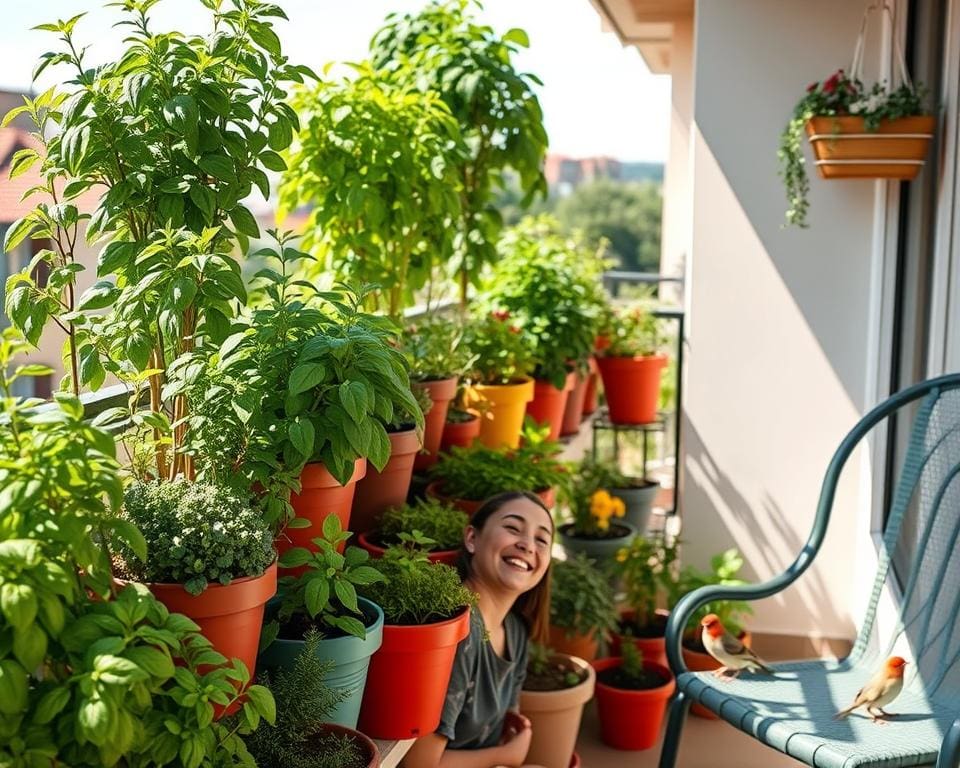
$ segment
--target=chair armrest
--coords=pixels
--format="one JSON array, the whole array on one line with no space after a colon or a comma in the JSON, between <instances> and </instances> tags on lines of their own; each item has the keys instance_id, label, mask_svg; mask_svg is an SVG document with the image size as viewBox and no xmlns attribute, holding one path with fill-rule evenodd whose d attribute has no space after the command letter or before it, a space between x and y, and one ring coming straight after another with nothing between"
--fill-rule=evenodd
<instances>
[{"instance_id":1,"label":"chair armrest","mask_svg":"<svg viewBox=\"0 0 960 768\"><path fill-rule=\"evenodd\" d=\"M936 768L958 768L960 765L960 719L955 721L947 732L943 740L936 764Z\"/></svg>"}]
</instances>

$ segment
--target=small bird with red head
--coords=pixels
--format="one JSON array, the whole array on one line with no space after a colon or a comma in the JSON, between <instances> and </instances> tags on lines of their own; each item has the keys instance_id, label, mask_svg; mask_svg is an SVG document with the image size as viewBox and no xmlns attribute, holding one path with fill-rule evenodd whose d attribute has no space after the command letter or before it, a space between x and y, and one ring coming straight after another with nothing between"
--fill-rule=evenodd
<instances>
[{"instance_id":1,"label":"small bird with red head","mask_svg":"<svg viewBox=\"0 0 960 768\"><path fill-rule=\"evenodd\" d=\"M761 670L769 674L774 674L772 670L749 648L727 631L719 618L716 614L709 614L701 620L702 634L702 642L707 652L723 666L714 672L715 676L724 676L729 669L733 672L732 678L736 676L745 669L753 671Z\"/></svg>"},{"instance_id":2,"label":"small bird with red head","mask_svg":"<svg viewBox=\"0 0 960 768\"><path fill-rule=\"evenodd\" d=\"M867 712L876 723L881 718L893 717L882 708L890 703L902 692L904 677L904 668L909 663L899 656L892 656L887 659L883 665L857 694L852 704L846 708L836 713L835 718L841 719L860 707L865 707Z\"/></svg>"}]
</instances>

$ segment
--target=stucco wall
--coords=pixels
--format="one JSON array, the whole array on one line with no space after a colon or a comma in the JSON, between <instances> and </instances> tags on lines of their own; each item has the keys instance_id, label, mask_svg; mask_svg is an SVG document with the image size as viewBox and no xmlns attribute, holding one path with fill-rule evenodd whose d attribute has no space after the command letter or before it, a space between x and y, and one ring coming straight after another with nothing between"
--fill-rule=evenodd
<instances>
[{"instance_id":1,"label":"stucco wall","mask_svg":"<svg viewBox=\"0 0 960 768\"><path fill-rule=\"evenodd\" d=\"M841 438L865 409L875 182L811 182L810 230L783 229L785 197L777 171L777 138L806 84L848 64L864 4L823 0L726 0L698 2L695 17L692 252L688 260L688 346L684 430L685 452L684 517L685 559L702 565L725 546L739 546L749 561L748 579L767 579L792 561L809 532L825 466ZM758 603L753 626L759 631L846 637L854 632L851 611L858 531L858 464L845 478L838 495L834 521L817 566L781 598Z\"/></svg>"}]
</instances>

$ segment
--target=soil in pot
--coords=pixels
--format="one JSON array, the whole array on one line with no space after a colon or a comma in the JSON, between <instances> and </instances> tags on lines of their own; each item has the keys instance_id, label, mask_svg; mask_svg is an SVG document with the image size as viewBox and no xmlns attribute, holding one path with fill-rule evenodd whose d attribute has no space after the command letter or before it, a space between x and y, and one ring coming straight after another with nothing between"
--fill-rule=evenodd
<instances>
[{"instance_id":1,"label":"soil in pot","mask_svg":"<svg viewBox=\"0 0 960 768\"><path fill-rule=\"evenodd\" d=\"M348 636L341 629L324 624L317 623L310 617L304 614L296 614L286 622L280 625L277 639L301 641L312 628L321 633L324 639L331 639ZM376 623L378 616L376 610L362 602L358 602L358 606L361 610L363 626L368 629Z\"/></svg>"},{"instance_id":2,"label":"soil in pot","mask_svg":"<svg viewBox=\"0 0 960 768\"><path fill-rule=\"evenodd\" d=\"M632 641L635 646L639 648L646 660L662 665L667 666L665 639L666 626L669 613L665 611L657 611L650 622L639 626L633 618L633 611L626 611L622 616L617 631L611 633L610 642L610 654L615 655L620 654L622 643L628 639Z\"/></svg>"},{"instance_id":3,"label":"soil in pot","mask_svg":"<svg viewBox=\"0 0 960 768\"><path fill-rule=\"evenodd\" d=\"M650 690L661 686L669 682L671 676L652 667L643 669L635 676L627 675L621 667L614 667L597 672L597 682L622 690Z\"/></svg>"},{"instance_id":4,"label":"soil in pot","mask_svg":"<svg viewBox=\"0 0 960 768\"><path fill-rule=\"evenodd\" d=\"M644 625L639 625L632 616L626 616L620 620L618 633L621 637L625 637L628 633L635 638L657 638L665 636L668 614L656 613L651 621Z\"/></svg>"},{"instance_id":5,"label":"soil in pot","mask_svg":"<svg viewBox=\"0 0 960 768\"><path fill-rule=\"evenodd\" d=\"M587 679L588 671L562 657L552 659L546 668L535 673L528 669L523 685L523 690L540 692L562 690L573 687Z\"/></svg>"},{"instance_id":6,"label":"soil in pot","mask_svg":"<svg viewBox=\"0 0 960 768\"><path fill-rule=\"evenodd\" d=\"M602 535L587 537L574 534L574 527L572 523L561 525L558 530L561 545L569 554L582 553L600 563L614 557L616 552L623 546L627 546L636 533L636 528L621 522L611 522L608 530Z\"/></svg>"}]
</instances>

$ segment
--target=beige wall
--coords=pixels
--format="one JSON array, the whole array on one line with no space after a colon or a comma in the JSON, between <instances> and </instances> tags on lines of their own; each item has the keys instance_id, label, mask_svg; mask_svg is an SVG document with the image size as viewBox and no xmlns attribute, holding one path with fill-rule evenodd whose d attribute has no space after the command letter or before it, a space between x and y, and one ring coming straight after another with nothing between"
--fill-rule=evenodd
<instances>
[{"instance_id":1,"label":"beige wall","mask_svg":"<svg viewBox=\"0 0 960 768\"><path fill-rule=\"evenodd\" d=\"M777 139L805 85L848 63L864 4L827 0L728 0L697 3L692 146L692 249L688 264L688 349L683 430L685 450L683 499L685 559L702 565L726 546L739 546L749 562L748 579L765 579L781 571L796 555L809 532L824 470L840 439L869 405L868 353L871 343L870 295L875 183L811 181L810 230L782 229L785 196L777 172ZM758 603L753 627L762 632L806 633L840 637L852 634L857 542L863 536L857 464L841 484L832 525L818 565L781 598ZM683 239L683 231L664 236L671 253Z\"/></svg>"}]
</instances>

